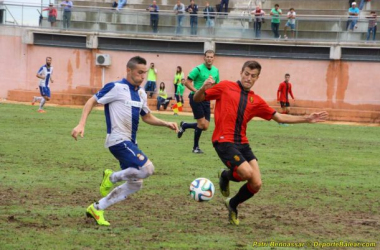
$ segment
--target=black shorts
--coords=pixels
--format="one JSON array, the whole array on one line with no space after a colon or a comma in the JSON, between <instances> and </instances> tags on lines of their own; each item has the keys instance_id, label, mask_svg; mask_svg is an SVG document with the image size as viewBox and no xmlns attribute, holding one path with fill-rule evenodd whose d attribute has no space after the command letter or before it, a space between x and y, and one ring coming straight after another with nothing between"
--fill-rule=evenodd
<instances>
[{"instance_id":1,"label":"black shorts","mask_svg":"<svg viewBox=\"0 0 380 250\"><path fill-rule=\"evenodd\" d=\"M195 119L200 119L204 117L206 120L210 121L211 110L210 109L210 102L208 101L198 102L194 102L193 98L194 94L190 94L189 97L190 103L193 113Z\"/></svg>"},{"instance_id":2,"label":"black shorts","mask_svg":"<svg viewBox=\"0 0 380 250\"><path fill-rule=\"evenodd\" d=\"M253 153L251 149L249 144L245 144L237 145L233 143L226 142L222 143L215 142L214 147L219 157L222 161L228 168L233 169L236 167L240 166L245 161L249 162L255 159L257 160L256 156Z\"/></svg>"},{"instance_id":3,"label":"black shorts","mask_svg":"<svg viewBox=\"0 0 380 250\"><path fill-rule=\"evenodd\" d=\"M280 104L282 108L287 107L291 106L290 105L289 102L280 102Z\"/></svg>"}]
</instances>

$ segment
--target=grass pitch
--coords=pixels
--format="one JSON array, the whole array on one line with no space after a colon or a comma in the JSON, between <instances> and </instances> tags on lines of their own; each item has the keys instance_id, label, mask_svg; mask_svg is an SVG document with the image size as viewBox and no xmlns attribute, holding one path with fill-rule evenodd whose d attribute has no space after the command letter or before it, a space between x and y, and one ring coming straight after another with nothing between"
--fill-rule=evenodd
<instances>
[{"instance_id":1,"label":"grass pitch","mask_svg":"<svg viewBox=\"0 0 380 250\"><path fill-rule=\"evenodd\" d=\"M190 129L179 140L172 131L165 128L148 126L141 121L138 136L139 146L155 164L156 173L145 181L143 189L126 200L107 209L104 217L111 222L111 227L101 227L85 217L85 208L100 197L98 190L104 168L119 170L118 163L103 145L106 131L103 111L94 110L88 120L84 139L75 142L69 134L79 120L81 110L61 107L48 107L46 115L37 113L35 107L22 105L0 104L0 249L138 249L251 249L254 242L327 242L336 241L359 242L379 242L380 220L380 171L379 166L380 144L380 127L368 127L318 124L312 125L308 124L279 127L276 122L253 121L249 124L248 133L252 148L259 160L263 182L262 190L253 198L239 207L240 226L236 227L228 224L227 213L218 189L217 170L223 167L210 143L214 125L212 121L209 131L203 133L200 146L205 152L204 156L191 154L193 133ZM198 203L189 199L188 190L191 181L199 177L205 177L214 182L217 190L214 198L211 202ZM175 121L192 121L192 117L182 116L156 115L160 118ZM231 183L233 195L242 184Z\"/></svg>"}]
</instances>

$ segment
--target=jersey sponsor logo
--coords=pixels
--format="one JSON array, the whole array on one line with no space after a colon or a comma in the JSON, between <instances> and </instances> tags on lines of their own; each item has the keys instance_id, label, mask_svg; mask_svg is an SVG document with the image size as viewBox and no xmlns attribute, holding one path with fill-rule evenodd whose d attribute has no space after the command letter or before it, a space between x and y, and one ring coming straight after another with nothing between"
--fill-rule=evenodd
<instances>
[{"instance_id":1,"label":"jersey sponsor logo","mask_svg":"<svg viewBox=\"0 0 380 250\"><path fill-rule=\"evenodd\" d=\"M141 161L143 161L145 159L144 155L140 154L137 154L138 159Z\"/></svg>"},{"instance_id":2,"label":"jersey sponsor logo","mask_svg":"<svg viewBox=\"0 0 380 250\"><path fill-rule=\"evenodd\" d=\"M124 104L128 107L135 107L142 108L143 105L142 102L127 100Z\"/></svg>"},{"instance_id":3,"label":"jersey sponsor logo","mask_svg":"<svg viewBox=\"0 0 380 250\"><path fill-rule=\"evenodd\" d=\"M235 155L234 158L234 160L238 162L239 160L240 162L240 157L237 155Z\"/></svg>"}]
</instances>

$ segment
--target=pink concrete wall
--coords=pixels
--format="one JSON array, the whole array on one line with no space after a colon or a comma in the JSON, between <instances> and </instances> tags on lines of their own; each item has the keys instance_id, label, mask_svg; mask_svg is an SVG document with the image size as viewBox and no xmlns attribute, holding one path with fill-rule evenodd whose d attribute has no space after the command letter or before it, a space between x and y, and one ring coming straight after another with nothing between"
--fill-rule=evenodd
<instances>
[{"instance_id":1,"label":"pink concrete wall","mask_svg":"<svg viewBox=\"0 0 380 250\"><path fill-rule=\"evenodd\" d=\"M95 66L95 53L111 54L112 66L105 70L105 83L123 78L126 74L126 63L131 56L139 55L147 59L148 63L154 62L158 71L158 82L165 81L168 92L173 92L173 78L177 65L181 65L186 75L195 66L203 62L203 55L186 55L143 53L115 51L76 49L36 46L22 44L21 37L13 36L0 36L0 71L1 75L0 82L0 98L6 98L8 90L17 89L32 90L38 88L38 80L35 76L37 71L45 62L45 58L50 55L53 59L54 75L55 84L51 84L52 91L70 91L77 86L95 86L100 87L102 83L102 72L100 67ZM379 69L380 63L327 61L294 60L256 59L261 63L263 68L259 80L254 87L254 91L270 102L275 100L278 85L283 79L285 73L290 73L296 99L296 105L305 105L331 107L338 105L342 108L355 109L380 110L380 73ZM239 58L216 56L215 64L220 70L221 79L238 80L240 76L241 65L249 58ZM184 93L187 97L188 90Z\"/></svg>"}]
</instances>

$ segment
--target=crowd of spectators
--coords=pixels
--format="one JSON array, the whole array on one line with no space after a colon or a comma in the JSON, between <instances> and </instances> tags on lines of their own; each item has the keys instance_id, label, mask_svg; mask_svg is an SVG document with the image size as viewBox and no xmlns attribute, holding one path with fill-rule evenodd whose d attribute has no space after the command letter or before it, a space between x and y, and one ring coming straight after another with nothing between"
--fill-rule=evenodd
<instances>
[{"instance_id":1,"label":"crowd of spectators","mask_svg":"<svg viewBox=\"0 0 380 250\"><path fill-rule=\"evenodd\" d=\"M220 4L217 4L215 9L208 1L203 8L197 5L194 0L190 0L190 4L187 6L179 0L172 8L176 16L176 22L175 33L179 35L183 33L184 21L187 13L189 15L190 31L190 35L195 36L198 34L198 19L202 12L205 20L205 25L208 29L208 33L211 34L214 32L215 22L215 17L218 15L224 16L228 11L229 0L220 0ZM270 19L272 32L275 39L281 39L280 31L281 19L287 19L284 27L283 39L288 39L287 33L289 28L291 33L290 38L295 39L296 21L296 12L294 8L290 8L285 17L279 5L275 4L268 14L258 5L255 8L251 13L252 17L254 34L256 39L260 39L262 26L266 19ZM351 31L355 31L360 17L365 17L368 21L368 29L366 37L368 41L372 36L372 40L376 40L377 22L377 16L375 10L366 15L360 14L365 5L372 0L361 0L359 5L353 0L349 0L349 5L346 26L346 30ZM153 33L159 33L159 13L160 9L155 0L145 9L150 12L150 24ZM62 26L65 30L70 28L71 16L73 5L72 1L65 0L59 4L62 10ZM56 26L58 11L51 2L48 8L43 9L43 11L48 11L48 20L53 28ZM120 0L113 2L113 8L120 12L122 7L126 5L126 0ZM256 4L260 4L263 1L255 1Z\"/></svg>"}]
</instances>

